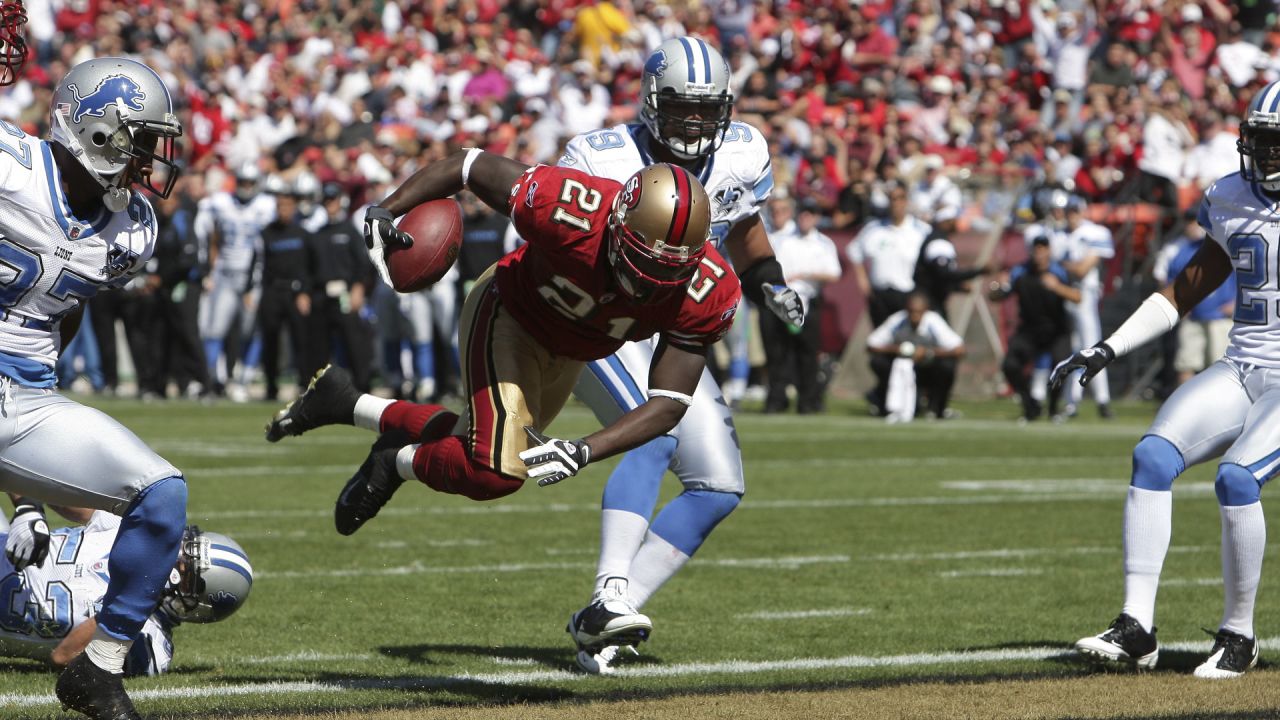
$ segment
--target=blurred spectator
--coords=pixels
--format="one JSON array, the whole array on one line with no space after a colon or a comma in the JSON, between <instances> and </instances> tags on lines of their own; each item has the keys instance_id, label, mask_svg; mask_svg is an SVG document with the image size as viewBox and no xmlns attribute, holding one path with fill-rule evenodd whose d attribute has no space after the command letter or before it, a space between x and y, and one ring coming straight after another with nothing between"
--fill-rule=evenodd
<instances>
[{"instance_id":1,"label":"blurred spectator","mask_svg":"<svg viewBox=\"0 0 1280 720\"><path fill-rule=\"evenodd\" d=\"M1178 205L1178 187L1188 151L1195 145L1196 140L1193 128L1189 124L1176 81L1171 78L1162 83L1159 94L1159 103L1151 107L1142 132L1143 154L1137 165L1139 172L1137 194L1140 199L1163 206L1169 218L1176 212Z\"/></svg>"},{"instance_id":2,"label":"blurred spectator","mask_svg":"<svg viewBox=\"0 0 1280 720\"><path fill-rule=\"evenodd\" d=\"M310 263L308 253L313 241L310 233L299 222L298 193L296 185L282 188L274 194L276 209L273 220L261 231L262 251L255 273L262 277L262 292L258 310L258 323L262 340L262 370L266 386L266 400L277 400L281 367L280 352L282 334L287 328L297 385L303 389L317 368L307 365L312 356L309 344L308 327L312 306Z\"/></svg>"},{"instance_id":3,"label":"blurred spectator","mask_svg":"<svg viewBox=\"0 0 1280 720\"><path fill-rule=\"evenodd\" d=\"M373 359L373 335L362 319L362 312L376 278L359 230L350 219L348 197L339 185L331 182L322 187L323 204L328 222L309 238L308 254L311 279L311 305L308 358L300 380L310 378L306 373L316 371L330 362L335 347L350 367L355 387L362 392L370 391Z\"/></svg>"},{"instance_id":4,"label":"blurred spectator","mask_svg":"<svg viewBox=\"0 0 1280 720\"><path fill-rule=\"evenodd\" d=\"M181 178L170 197L156 200L157 235L153 270L158 300L158 327L152 329L151 341L159 351L157 392L163 396L168 379L175 381L179 393L193 399L212 391L212 387L199 334L198 315L204 271L199 244L194 228L197 207L190 191L194 184L191 178Z\"/></svg>"},{"instance_id":5,"label":"blurred spectator","mask_svg":"<svg viewBox=\"0 0 1280 720\"><path fill-rule=\"evenodd\" d=\"M1079 290L1071 286L1067 271L1052 259L1049 236L1039 235L1031 241L1031 256L1025 263L1014 268L1005 282L992 282L989 295L996 302L1016 295L1019 313L1018 327L1010 338L1002 369L1009 384L1022 401L1022 421L1034 421L1043 414L1043 405L1032 396L1029 370L1046 352L1054 365L1070 354L1071 330L1065 302L1078 302L1081 297ZM1049 413L1057 418L1059 390L1050 390Z\"/></svg>"},{"instance_id":6,"label":"blurred spectator","mask_svg":"<svg viewBox=\"0 0 1280 720\"><path fill-rule=\"evenodd\" d=\"M870 221L847 248L847 256L853 268L859 289L866 297L872 323L878 327L890 315L905 307L906 296L915 288L914 276L922 244L930 232L930 226L907 213L908 191L902 183L895 183L888 187L889 213L887 219Z\"/></svg>"},{"instance_id":7,"label":"blurred spectator","mask_svg":"<svg viewBox=\"0 0 1280 720\"><path fill-rule=\"evenodd\" d=\"M929 299L922 293L912 293L907 300L906 308L893 314L871 332L867 339L867 350L870 355L870 365L877 379L877 387L872 394L872 412L895 421L909 421L914 417L918 400L917 390L923 390L931 416L938 419L949 418L948 405L956 374L958 360L966 351L962 339L938 313L929 310Z\"/></svg>"},{"instance_id":8,"label":"blurred spectator","mask_svg":"<svg viewBox=\"0 0 1280 720\"><path fill-rule=\"evenodd\" d=\"M933 216L932 231L922 244L914 276L916 290L927 298L931 309L947 321L947 299L950 294L965 290L968 281L989 271L986 267L963 268L959 266L957 252L950 239L955 230L959 206L948 206L940 207Z\"/></svg>"},{"instance_id":9,"label":"blurred spectator","mask_svg":"<svg viewBox=\"0 0 1280 720\"><path fill-rule=\"evenodd\" d=\"M1078 350L1093 346L1103 340L1099 305L1103 292L1102 280L1106 270L1104 263L1115 255L1112 234L1110 230L1085 218L1086 205L1081 198L1072 196L1066 205L1064 234L1065 238L1064 256L1060 261L1078 286L1081 296L1079 300L1068 304L1073 333L1072 350ZM1099 415L1105 419L1111 419L1109 378L1105 369L1095 376L1089 386L1098 407ZM1068 416L1073 416L1084 391L1078 382L1067 382L1068 404L1065 411Z\"/></svg>"},{"instance_id":10,"label":"blurred spectator","mask_svg":"<svg viewBox=\"0 0 1280 720\"><path fill-rule=\"evenodd\" d=\"M771 234L770 239L784 274L786 284L798 293L805 310L804 327L791 326L770 312L759 313L761 332L767 358L768 388L764 409L766 413L784 412L788 406L787 387L794 384L797 395L797 411L802 414L819 412L823 406L818 358L821 347L822 308L821 289L825 284L837 281L841 274L838 252L832 240L818 230L819 208L815 203L802 204L795 222L789 221L794 206L789 198L771 201L773 222L782 228Z\"/></svg>"}]
</instances>

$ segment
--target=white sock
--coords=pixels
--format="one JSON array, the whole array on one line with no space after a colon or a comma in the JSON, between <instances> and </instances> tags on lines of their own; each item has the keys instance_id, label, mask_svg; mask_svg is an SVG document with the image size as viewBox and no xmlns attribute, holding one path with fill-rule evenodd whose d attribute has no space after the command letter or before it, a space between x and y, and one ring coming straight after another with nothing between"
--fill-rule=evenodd
<instances>
[{"instance_id":1,"label":"white sock","mask_svg":"<svg viewBox=\"0 0 1280 720\"><path fill-rule=\"evenodd\" d=\"M644 605L653 594L688 562L689 556L659 536L649 531L631 566L630 594L634 605L637 609Z\"/></svg>"},{"instance_id":2,"label":"white sock","mask_svg":"<svg viewBox=\"0 0 1280 720\"><path fill-rule=\"evenodd\" d=\"M95 630L91 640L85 648L85 652L91 661L100 668L114 674L122 674L125 660L132 645L132 641L119 640L109 635L99 626Z\"/></svg>"},{"instance_id":3,"label":"white sock","mask_svg":"<svg viewBox=\"0 0 1280 720\"><path fill-rule=\"evenodd\" d=\"M594 592L599 593L609 578L629 578L633 561L644 539L649 524L647 519L637 514L625 510L606 509L602 512L601 527L601 543Z\"/></svg>"},{"instance_id":4,"label":"white sock","mask_svg":"<svg viewBox=\"0 0 1280 720\"><path fill-rule=\"evenodd\" d=\"M1092 390L1094 399L1097 404L1109 404L1111 400L1107 370L1103 369L1090 382L1089 386ZM1074 384L1078 387L1078 383Z\"/></svg>"},{"instance_id":5,"label":"white sock","mask_svg":"<svg viewBox=\"0 0 1280 720\"><path fill-rule=\"evenodd\" d=\"M1047 397L1047 383L1050 372L1050 369L1040 368L1034 368L1031 375L1029 388L1030 396L1035 400L1042 403L1046 401Z\"/></svg>"},{"instance_id":6,"label":"white sock","mask_svg":"<svg viewBox=\"0 0 1280 720\"><path fill-rule=\"evenodd\" d=\"M419 444L411 444L402 448L397 452L396 459L396 470L399 477L405 480L416 480L416 475L413 467L413 463L417 450L422 446Z\"/></svg>"},{"instance_id":7,"label":"white sock","mask_svg":"<svg viewBox=\"0 0 1280 720\"><path fill-rule=\"evenodd\" d=\"M395 402L395 400L383 398L369 394L362 394L356 402L353 417L353 423L355 427L362 428L377 433L381 432L380 427L381 416L385 409Z\"/></svg>"},{"instance_id":8,"label":"white sock","mask_svg":"<svg viewBox=\"0 0 1280 720\"><path fill-rule=\"evenodd\" d=\"M1247 505L1220 508L1222 527L1222 558L1224 589L1224 611L1221 627L1249 638L1254 638L1253 618L1256 595L1260 579L1266 540L1265 518L1260 501Z\"/></svg>"},{"instance_id":9,"label":"white sock","mask_svg":"<svg viewBox=\"0 0 1280 720\"><path fill-rule=\"evenodd\" d=\"M1123 612L1133 617L1149 632L1153 628L1156 597L1161 569L1170 544L1172 517L1172 492L1147 490L1130 486L1124 510L1123 535L1125 586L1125 598Z\"/></svg>"}]
</instances>

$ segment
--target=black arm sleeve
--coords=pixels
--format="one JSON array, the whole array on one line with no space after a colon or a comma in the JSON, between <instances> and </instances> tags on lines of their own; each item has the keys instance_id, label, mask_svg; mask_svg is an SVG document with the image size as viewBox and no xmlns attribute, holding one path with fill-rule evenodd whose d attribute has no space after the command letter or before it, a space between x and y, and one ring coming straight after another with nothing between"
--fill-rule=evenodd
<instances>
[{"instance_id":1,"label":"black arm sleeve","mask_svg":"<svg viewBox=\"0 0 1280 720\"><path fill-rule=\"evenodd\" d=\"M739 274L743 294L750 300L758 305L764 305L765 297L762 284L767 283L777 285L785 284L781 266L773 255L756 262Z\"/></svg>"}]
</instances>

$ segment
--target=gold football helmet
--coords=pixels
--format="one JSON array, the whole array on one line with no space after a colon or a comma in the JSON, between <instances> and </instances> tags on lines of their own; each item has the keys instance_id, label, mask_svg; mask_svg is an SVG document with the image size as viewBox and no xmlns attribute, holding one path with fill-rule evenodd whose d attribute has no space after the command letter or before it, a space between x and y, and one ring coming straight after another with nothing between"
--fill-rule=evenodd
<instances>
[{"instance_id":1,"label":"gold football helmet","mask_svg":"<svg viewBox=\"0 0 1280 720\"><path fill-rule=\"evenodd\" d=\"M617 283L626 294L634 298L645 298L654 291L686 286L704 256L711 225L710 201L701 184L683 168L664 163L646 167L631 176L614 200L609 225L609 259Z\"/></svg>"}]
</instances>

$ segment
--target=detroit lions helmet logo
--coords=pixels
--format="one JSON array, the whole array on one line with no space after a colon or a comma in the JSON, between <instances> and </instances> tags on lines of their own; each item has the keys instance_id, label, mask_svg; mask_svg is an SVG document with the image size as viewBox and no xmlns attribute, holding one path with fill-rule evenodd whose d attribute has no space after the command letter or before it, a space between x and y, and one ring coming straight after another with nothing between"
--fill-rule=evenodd
<instances>
[{"instance_id":1,"label":"detroit lions helmet logo","mask_svg":"<svg viewBox=\"0 0 1280 720\"><path fill-rule=\"evenodd\" d=\"M74 83L68 86L75 103L71 119L73 123L78 123L87 115L104 118L106 108L115 104L117 99L123 103L125 107L136 112L144 110L143 102L146 98L146 94L132 78L122 74L118 74L105 77L92 92L81 97L79 88Z\"/></svg>"},{"instance_id":2,"label":"detroit lions helmet logo","mask_svg":"<svg viewBox=\"0 0 1280 720\"><path fill-rule=\"evenodd\" d=\"M658 50L649 57L644 68L644 72L651 75L655 78L661 78L667 67L667 62L664 50Z\"/></svg>"}]
</instances>

